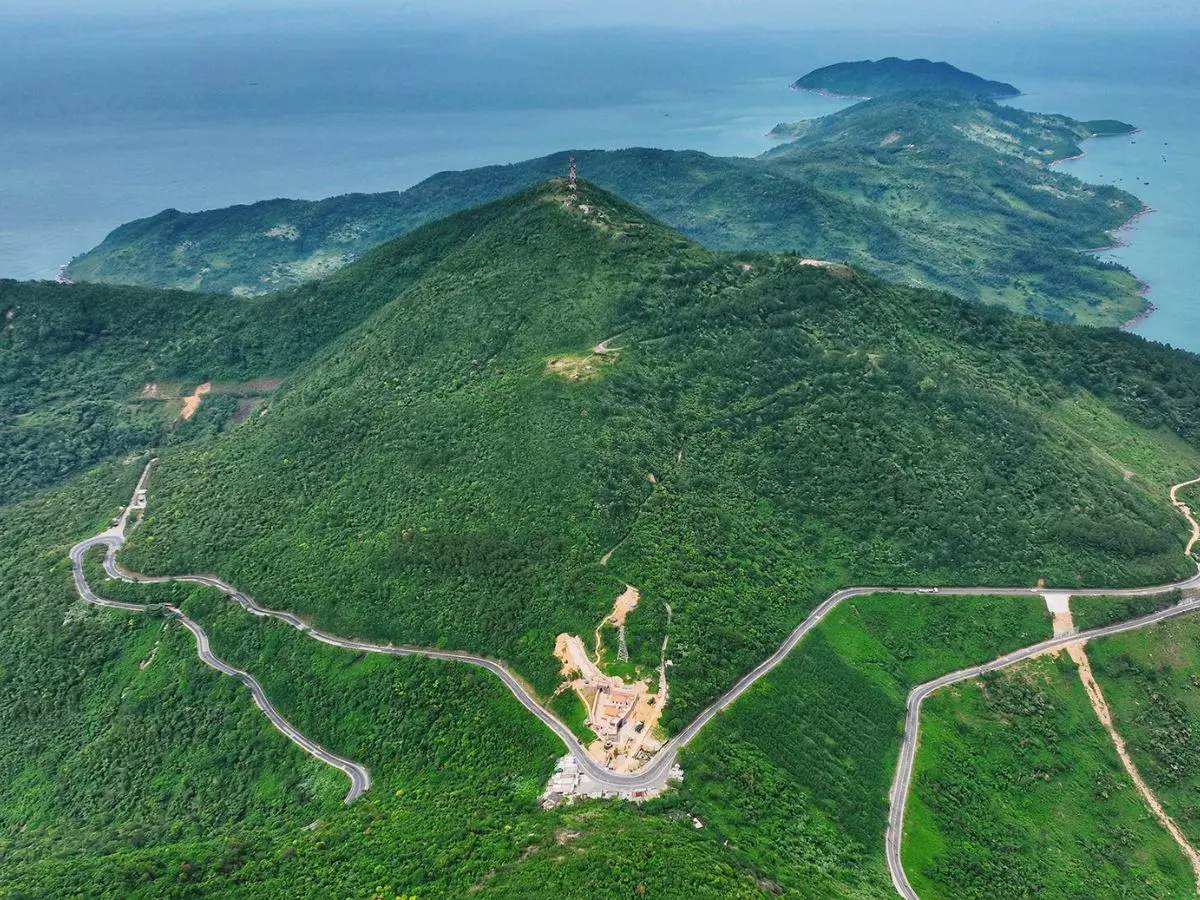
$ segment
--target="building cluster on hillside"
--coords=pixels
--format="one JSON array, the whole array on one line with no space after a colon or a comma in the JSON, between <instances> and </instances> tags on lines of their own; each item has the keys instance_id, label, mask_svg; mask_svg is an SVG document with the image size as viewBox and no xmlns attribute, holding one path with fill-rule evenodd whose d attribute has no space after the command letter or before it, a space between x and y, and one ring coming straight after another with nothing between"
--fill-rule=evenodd
<instances>
[{"instance_id":1,"label":"building cluster on hillside","mask_svg":"<svg viewBox=\"0 0 1200 900\"><path fill-rule=\"evenodd\" d=\"M557 761L555 771L549 780L540 801L544 808L549 809L575 798L620 799L639 802L658 796L671 783L683 780L683 771L678 765L673 765L667 777L667 784L661 787L642 789L614 790L611 786L598 783L582 769L578 760L573 754L567 754Z\"/></svg>"}]
</instances>

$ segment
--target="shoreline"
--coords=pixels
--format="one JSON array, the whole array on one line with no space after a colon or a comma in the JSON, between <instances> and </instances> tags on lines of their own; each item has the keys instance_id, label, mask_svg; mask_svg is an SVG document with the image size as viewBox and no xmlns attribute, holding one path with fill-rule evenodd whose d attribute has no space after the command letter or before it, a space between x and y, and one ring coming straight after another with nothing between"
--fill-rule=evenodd
<instances>
[{"instance_id":1,"label":"shoreline","mask_svg":"<svg viewBox=\"0 0 1200 900\"><path fill-rule=\"evenodd\" d=\"M831 99L848 100L856 100L860 101L873 99L871 96L865 95L842 94L823 88L813 88L803 87L795 83L789 85L792 90L814 94Z\"/></svg>"},{"instance_id":2,"label":"shoreline","mask_svg":"<svg viewBox=\"0 0 1200 900\"><path fill-rule=\"evenodd\" d=\"M1156 211L1151 206L1143 201L1142 208L1133 214L1117 227L1107 232L1111 238L1111 242L1106 245L1084 249L1079 252L1096 253L1106 252L1129 246L1129 242L1121 236L1132 229L1140 219ZM1146 300L1146 309L1116 327L1121 331L1130 331L1148 319L1159 309L1152 301ZM1136 135L1141 132L1141 128L1135 126L1132 132L1117 134L1093 134L1086 140L1099 140ZM1139 278L1137 282L1136 295L1144 300L1151 290L1151 284ZM1087 157L1087 152L1082 150L1079 154L1050 162L1048 168Z\"/></svg>"},{"instance_id":3,"label":"shoreline","mask_svg":"<svg viewBox=\"0 0 1200 900\"><path fill-rule=\"evenodd\" d=\"M1106 245L1083 249L1078 252L1091 253L1105 252L1129 246L1128 242L1119 235L1129 230L1143 217L1156 211L1147 204L1143 204L1142 209L1132 215L1120 225L1108 232L1112 238L1112 242ZM1140 280L1138 284L1145 284Z\"/></svg>"},{"instance_id":4,"label":"shoreline","mask_svg":"<svg viewBox=\"0 0 1200 900\"><path fill-rule=\"evenodd\" d=\"M1147 300L1147 306L1144 311L1126 321L1117 327L1119 331L1129 331L1145 321L1157 311L1157 306L1151 302ZM1150 289L1150 285L1145 282L1139 281L1138 296L1144 298Z\"/></svg>"},{"instance_id":5,"label":"shoreline","mask_svg":"<svg viewBox=\"0 0 1200 900\"><path fill-rule=\"evenodd\" d=\"M1081 252L1090 253L1103 252L1128 246L1128 242L1123 239L1120 235L1130 229L1143 217L1155 211L1152 207L1144 203L1142 209L1135 213L1119 226L1108 233L1114 238L1111 244L1100 247L1087 249ZM1121 324L1118 329L1122 331L1128 331L1145 321L1157 311L1157 307L1153 302L1146 300L1146 309ZM1147 281L1138 278L1136 295L1144 300L1151 290L1151 285Z\"/></svg>"},{"instance_id":6,"label":"shoreline","mask_svg":"<svg viewBox=\"0 0 1200 900\"><path fill-rule=\"evenodd\" d=\"M1054 167L1066 163L1082 159L1087 156L1086 150L1077 154L1072 156L1054 160L1048 163L1048 167Z\"/></svg>"}]
</instances>

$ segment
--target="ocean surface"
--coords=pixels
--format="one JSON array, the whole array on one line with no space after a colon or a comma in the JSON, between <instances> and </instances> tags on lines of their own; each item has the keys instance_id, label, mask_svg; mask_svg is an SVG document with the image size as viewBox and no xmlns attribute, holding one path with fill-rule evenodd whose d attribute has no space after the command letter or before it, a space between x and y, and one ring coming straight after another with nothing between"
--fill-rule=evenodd
<instances>
[{"instance_id":1,"label":"ocean surface","mask_svg":"<svg viewBox=\"0 0 1200 900\"><path fill-rule=\"evenodd\" d=\"M1122 235L1128 245L1105 253L1146 281L1157 312L1135 328L1148 337L1200 352L1200 305L1191 268L1200 244L1200 32L922 32L857 30L693 31L634 30L542 31L404 29L396 21L307 15L269 18L244 16L0 19L0 277L53 277L60 265L99 242L115 225L171 207L192 211L275 197L318 198L346 192L402 189L437 171L520 160L567 148L660 147L752 156L771 146L764 135L774 123L834 112L846 103L788 90L788 83L814 67L841 60L894 55L939 58L1022 89L1019 106L1087 118L1119 118L1142 128L1134 137L1089 141L1086 156L1064 167L1082 179L1115 183L1141 197L1155 210Z\"/></svg>"}]
</instances>

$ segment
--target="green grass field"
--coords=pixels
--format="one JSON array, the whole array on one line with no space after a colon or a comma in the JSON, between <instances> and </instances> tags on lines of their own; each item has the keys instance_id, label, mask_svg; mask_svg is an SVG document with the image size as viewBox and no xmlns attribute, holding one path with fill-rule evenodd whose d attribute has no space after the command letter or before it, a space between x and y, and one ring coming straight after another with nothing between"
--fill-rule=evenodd
<instances>
[{"instance_id":1,"label":"green grass field","mask_svg":"<svg viewBox=\"0 0 1200 900\"><path fill-rule=\"evenodd\" d=\"M1062 654L1043 658L935 693L924 705L921 741L905 825L903 860L908 877L921 898L1059 897L1064 898L1126 897L1171 898L1190 896L1195 888L1190 867L1166 831L1157 824L1128 779L1106 733L1090 706L1074 665Z\"/></svg>"}]
</instances>

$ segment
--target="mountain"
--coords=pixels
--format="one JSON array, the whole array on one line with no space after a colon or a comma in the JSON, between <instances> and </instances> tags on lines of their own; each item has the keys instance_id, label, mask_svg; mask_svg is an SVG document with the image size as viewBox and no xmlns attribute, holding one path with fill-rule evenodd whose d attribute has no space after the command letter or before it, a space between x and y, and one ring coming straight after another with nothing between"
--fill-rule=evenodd
<instances>
[{"instance_id":1,"label":"mountain","mask_svg":"<svg viewBox=\"0 0 1200 900\"><path fill-rule=\"evenodd\" d=\"M114 455L182 438L198 430L222 429L242 419L279 381L316 350L391 299L359 274L353 291L346 290L339 276L268 295L249 298L90 284L71 285L0 280L0 476L0 504L31 494ZM181 420L185 396L207 381L213 394L193 419ZM386 290L393 290L431 265L434 259L412 260L406 273L389 272Z\"/></svg>"},{"instance_id":2,"label":"mountain","mask_svg":"<svg viewBox=\"0 0 1200 900\"><path fill-rule=\"evenodd\" d=\"M647 668L656 664L669 604L676 651L669 727L677 727L766 652L832 583L1025 582L1043 576L1061 584L1096 578L1150 582L1183 572L1170 505L1092 459L1089 442L1063 428L1058 409L1101 402L1074 394L1085 387L1115 399L1120 391L1101 380L1143 370L1146 344L1119 336L1052 328L929 293L897 288L848 268L807 265L795 257L717 254L694 245L615 197L587 184L574 203L559 179L384 244L341 274L348 294L435 255L433 266L284 384L268 412L210 448L164 461L156 480L159 501L129 553L147 571L213 571L250 590L266 605L299 610L336 632L481 650L513 663L539 692L558 685L555 635L590 633L624 583L637 584L646 598L632 616L630 654ZM1155 427L1167 416L1190 435L1182 401L1158 393L1138 415ZM1036 510L1046 504L1104 512L1098 530L1067 515L1049 521ZM1161 355L1181 372L1190 372L1191 357ZM598 560L619 544L608 567Z\"/></svg>"},{"instance_id":3,"label":"mountain","mask_svg":"<svg viewBox=\"0 0 1200 900\"><path fill-rule=\"evenodd\" d=\"M1049 167L1055 159L1074 155L1093 129L1068 117L1033 114L984 101L910 95L873 101L801 126L776 126L781 135L803 139L757 159L718 158L691 151L575 151L581 171L592 181L631 199L687 236L715 249L761 249L850 262L889 279L950 290L962 297L1061 320L1117 326L1146 310L1137 281L1127 270L1078 251L1112 243L1110 233L1143 208L1138 198L1110 186L1086 185ZM68 272L75 279L256 294L312 278L386 240L448 213L498 198L565 171L568 154L562 153L518 164L439 174L400 194L354 195L322 201L274 201L204 213L167 212L119 228L99 246L75 261Z\"/></svg>"},{"instance_id":4,"label":"mountain","mask_svg":"<svg viewBox=\"0 0 1200 900\"><path fill-rule=\"evenodd\" d=\"M1021 92L1011 84L987 80L946 63L921 59L903 60L893 56L875 61L866 60L838 63L813 70L793 83L793 89L812 91L836 97L868 98L913 91L961 93L992 99L1018 96Z\"/></svg>"},{"instance_id":5,"label":"mountain","mask_svg":"<svg viewBox=\"0 0 1200 900\"><path fill-rule=\"evenodd\" d=\"M1166 488L1200 470L1200 359L1122 333L1048 323L796 256L707 250L587 180L571 193L560 177L427 225L373 249L323 282L248 299L148 289L6 284L26 363L48 360L65 401L89 385L114 403L146 379L284 378L252 416L189 432L176 425L160 447L145 521L133 531L121 562L148 573L213 572L270 605L343 635L458 648L504 659L545 699L561 681L555 636L594 633L628 584L641 590L626 623L630 674L655 669L668 637L666 728L673 731L769 652L833 588L848 584L1146 584L1188 573L1182 524ZM543 811L536 801L562 748L491 675L453 662L383 657L329 646L199 587L111 584L93 567L99 592L180 605L209 631L215 651L257 677L282 714L313 739L372 768L373 787L347 806L344 781L273 731L240 684L198 663L190 635L167 618L99 610L75 599L66 549L103 526L130 494L153 435L0 509L0 853L0 891L15 896L537 896L892 897L883 855L886 796L911 685L1043 638L1050 629L1041 597L874 596L840 606L772 673L706 728L683 756L683 786L643 806L603 802ZM1173 867L1114 763L1086 770L1113 791L1083 790L1072 808L1107 815L1106 867L1091 866L1088 823L1059 822L1046 852L1088 892L1169 895L1188 875Z\"/></svg>"}]
</instances>

